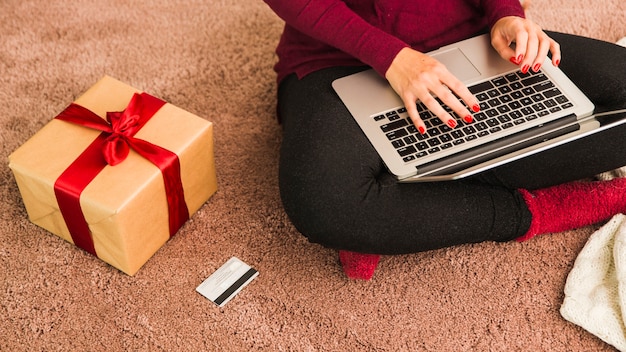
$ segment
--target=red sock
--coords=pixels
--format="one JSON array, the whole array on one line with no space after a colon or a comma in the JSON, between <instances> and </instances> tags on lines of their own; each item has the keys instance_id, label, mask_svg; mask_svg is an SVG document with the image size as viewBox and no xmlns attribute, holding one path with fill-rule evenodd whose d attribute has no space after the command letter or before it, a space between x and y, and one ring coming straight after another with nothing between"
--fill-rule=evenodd
<instances>
[{"instance_id":1,"label":"red sock","mask_svg":"<svg viewBox=\"0 0 626 352\"><path fill-rule=\"evenodd\" d=\"M606 220L618 213L626 212L626 179L618 178L607 181L583 182L573 182L532 191L522 189L518 190L522 195L532 215L531 225L527 233L516 240L520 241L527 240L539 234L560 232L594 224Z\"/></svg>"},{"instance_id":2,"label":"red sock","mask_svg":"<svg viewBox=\"0 0 626 352\"><path fill-rule=\"evenodd\" d=\"M345 274L352 279L357 279L368 280L372 277L380 259L380 255L372 254L365 254L341 250L339 252L339 257Z\"/></svg>"}]
</instances>

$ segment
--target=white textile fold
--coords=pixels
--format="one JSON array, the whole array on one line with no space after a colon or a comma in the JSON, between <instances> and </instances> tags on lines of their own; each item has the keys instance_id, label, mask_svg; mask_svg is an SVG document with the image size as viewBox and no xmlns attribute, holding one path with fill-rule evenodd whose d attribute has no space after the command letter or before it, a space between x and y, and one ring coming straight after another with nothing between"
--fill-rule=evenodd
<instances>
[{"instance_id":1,"label":"white textile fold","mask_svg":"<svg viewBox=\"0 0 626 352\"><path fill-rule=\"evenodd\" d=\"M580 326L621 351L626 351L626 325L624 319L626 315L626 214L618 214L591 236L578 256L571 271L568 276L564 290L565 298L560 310L562 316L567 320Z\"/></svg>"}]
</instances>

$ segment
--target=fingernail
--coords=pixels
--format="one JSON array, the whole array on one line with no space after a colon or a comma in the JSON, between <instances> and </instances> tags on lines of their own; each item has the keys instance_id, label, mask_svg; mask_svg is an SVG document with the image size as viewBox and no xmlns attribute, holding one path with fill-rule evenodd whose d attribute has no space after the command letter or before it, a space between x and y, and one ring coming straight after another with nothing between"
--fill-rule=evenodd
<instances>
[{"instance_id":1,"label":"fingernail","mask_svg":"<svg viewBox=\"0 0 626 352\"><path fill-rule=\"evenodd\" d=\"M509 61L516 65L519 65L523 59L523 54L521 54L516 57L511 57Z\"/></svg>"},{"instance_id":2,"label":"fingernail","mask_svg":"<svg viewBox=\"0 0 626 352\"><path fill-rule=\"evenodd\" d=\"M420 126L418 128L419 133L423 135L424 133L425 135L426 131L424 127Z\"/></svg>"},{"instance_id":3,"label":"fingernail","mask_svg":"<svg viewBox=\"0 0 626 352\"><path fill-rule=\"evenodd\" d=\"M451 128L455 128L457 126L457 122L453 119L451 119L447 121L448 126Z\"/></svg>"},{"instance_id":4,"label":"fingernail","mask_svg":"<svg viewBox=\"0 0 626 352\"><path fill-rule=\"evenodd\" d=\"M555 62L555 66L559 66L560 64L560 60L557 59Z\"/></svg>"},{"instance_id":5,"label":"fingernail","mask_svg":"<svg viewBox=\"0 0 626 352\"><path fill-rule=\"evenodd\" d=\"M472 106L472 110L475 112L479 112L480 110L480 106L477 104L476 104Z\"/></svg>"},{"instance_id":6,"label":"fingernail","mask_svg":"<svg viewBox=\"0 0 626 352\"><path fill-rule=\"evenodd\" d=\"M473 122L473 117L470 115L468 115L463 118L463 119L466 123L470 123Z\"/></svg>"},{"instance_id":7,"label":"fingernail","mask_svg":"<svg viewBox=\"0 0 626 352\"><path fill-rule=\"evenodd\" d=\"M521 72L525 74L526 73L527 73L530 67L529 65L524 65L521 70Z\"/></svg>"},{"instance_id":8,"label":"fingernail","mask_svg":"<svg viewBox=\"0 0 626 352\"><path fill-rule=\"evenodd\" d=\"M537 65L536 63L534 67L533 65L533 70L534 72L538 72L541 67L541 63L537 63Z\"/></svg>"}]
</instances>

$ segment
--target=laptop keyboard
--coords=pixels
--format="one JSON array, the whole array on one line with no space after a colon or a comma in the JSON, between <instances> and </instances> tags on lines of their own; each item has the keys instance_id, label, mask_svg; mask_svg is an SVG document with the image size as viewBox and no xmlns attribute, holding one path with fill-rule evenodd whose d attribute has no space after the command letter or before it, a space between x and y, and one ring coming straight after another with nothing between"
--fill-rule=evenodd
<instances>
[{"instance_id":1,"label":"laptop keyboard","mask_svg":"<svg viewBox=\"0 0 626 352\"><path fill-rule=\"evenodd\" d=\"M421 135L408 116L404 107L375 116L375 120L381 123L380 127L405 162L411 162L423 157L453 150L461 148L467 143L482 138L508 134L506 130L532 121L540 117L574 106L551 81L541 71L524 73L517 71L467 88L479 99L480 112L474 114L474 122L466 123L448 107L438 101L457 120L458 126L453 129L445 124L421 103L417 103L418 111L427 128L427 134Z\"/></svg>"}]
</instances>

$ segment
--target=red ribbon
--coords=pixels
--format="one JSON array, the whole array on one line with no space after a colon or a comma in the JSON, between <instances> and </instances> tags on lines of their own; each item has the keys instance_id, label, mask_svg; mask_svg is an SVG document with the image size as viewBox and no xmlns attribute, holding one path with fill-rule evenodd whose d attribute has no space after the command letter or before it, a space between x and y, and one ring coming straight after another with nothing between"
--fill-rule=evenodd
<instances>
[{"instance_id":1,"label":"red ribbon","mask_svg":"<svg viewBox=\"0 0 626 352\"><path fill-rule=\"evenodd\" d=\"M97 130L102 132L61 175L56 181L54 187L55 193L61 212L75 245L96 256L93 239L80 205L80 195L87 186L100 172L107 165L114 166L124 161L131 148L158 167L163 175L168 206L170 236L174 235L190 216L185 201L180 172L180 162L176 154L152 143L133 137L166 102L145 93L134 95L125 110L121 112L107 112L107 121L86 108L73 103L55 118Z\"/></svg>"}]
</instances>

